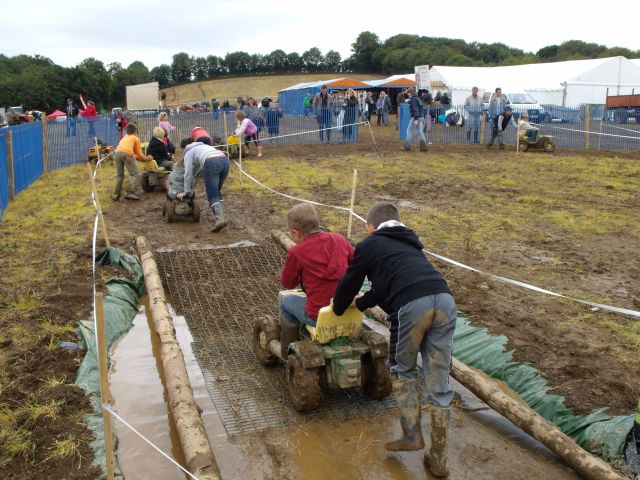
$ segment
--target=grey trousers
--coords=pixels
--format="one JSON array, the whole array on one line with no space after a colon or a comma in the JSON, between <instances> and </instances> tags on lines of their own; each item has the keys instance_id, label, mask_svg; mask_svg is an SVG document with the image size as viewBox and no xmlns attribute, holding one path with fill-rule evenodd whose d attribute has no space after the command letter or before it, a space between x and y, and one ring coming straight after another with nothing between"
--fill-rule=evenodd
<instances>
[{"instance_id":1,"label":"grey trousers","mask_svg":"<svg viewBox=\"0 0 640 480\"><path fill-rule=\"evenodd\" d=\"M114 194L120 195L124 179L124 170L126 166L130 179L130 187L127 192L136 193L138 173L135 159L127 154L122 152L115 152L114 156L117 172L115 180Z\"/></svg>"},{"instance_id":2,"label":"grey trousers","mask_svg":"<svg viewBox=\"0 0 640 480\"><path fill-rule=\"evenodd\" d=\"M417 354L421 353L424 378L425 401L429 404L440 407L449 407L453 398L453 390L448 383L452 352L452 345L456 322L457 312L454 298L448 292L419 298L404 305L391 317L389 365L392 378L407 379L414 379L418 377L417 364Z\"/></svg>"}]
</instances>

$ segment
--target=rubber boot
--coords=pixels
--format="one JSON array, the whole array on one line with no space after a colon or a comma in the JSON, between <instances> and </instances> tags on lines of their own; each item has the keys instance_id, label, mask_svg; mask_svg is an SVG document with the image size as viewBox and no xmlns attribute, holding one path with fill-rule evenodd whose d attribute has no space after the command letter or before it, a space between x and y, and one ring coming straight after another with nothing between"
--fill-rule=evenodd
<instances>
[{"instance_id":1,"label":"rubber boot","mask_svg":"<svg viewBox=\"0 0 640 480\"><path fill-rule=\"evenodd\" d=\"M449 425L451 412L450 408L435 407L431 407L431 446L429 452L424 454L424 461L425 465L435 477L444 477L448 475L448 443Z\"/></svg>"},{"instance_id":2,"label":"rubber boot","mask_svg":"<svg viewBox=\"0 0 640 480\"><path fill-rule=\"evenodd\" d=\"M421 140L420 143L420 151L427 151L427 146L426 142L425 142Z\"/></svg>"},{"instance_id":3,"label":"rubber boot","mask_svg":"<svg viewBox=\"0 0 640 480\"><path fill-rule=\"evenodd\" d=\"M263 153L262 152L262 146L258 146L257 149L258 150L257 157L262 157Z\"/></svg>"},{"instance_id":4,"label":"rubber boot","mask_svg":"<svg viewBox=\"0 0 640 480\"><path fill-rule=\"evenodd\" d=\"M294 342L299 340L299 326L296 324L288 325L281 321L280 337L281 347L281 353L282 359L286 360L288 356L288 350L290 343Z\"/></svg>"},{"instance_id":5,"label":"rubber boot","mask_svg":"<svg viewBox=\"0 0 640 480\"><path fill-rule=\"evenodd\" d=\"M221 202L217 202L211 205L214 218L214 223L212 228L212 232L216 232L224 228L227 224L225 217L223 204Z\"/></svg>"},{"instance_id":6,"label":"rubber boot","mask_svg":"<svg viewBox=\"0 0 640 480\"><path fill-rule=\"evenodd\" d=\"M389 451L412 451L424 448L424 443L420 421L421 417L419 382L415 379L410 380L398 379L393 379L392 384L394 397L400 413L400 422L403 433L402 437L398 439L385 444L385 449Z\"/></svg>"}]
</instances>

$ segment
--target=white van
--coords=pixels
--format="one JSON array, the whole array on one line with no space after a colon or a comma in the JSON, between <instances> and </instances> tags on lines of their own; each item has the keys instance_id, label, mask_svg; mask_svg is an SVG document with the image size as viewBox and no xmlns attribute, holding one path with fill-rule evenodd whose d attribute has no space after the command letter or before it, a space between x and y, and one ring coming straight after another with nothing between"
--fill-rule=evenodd
<instances>
[{"instance_id":1,"label":"white van","mask_svg":"<svg viewBox=\"0 0 640 480\"><path fill-rule=\"evenodd\" d=\"M511 105L513 109L515 119L517 120L521 114L528 113L530 122L536 123L551 122L551 116L535 99L525 92L516 92L506 93L503 91L502 95L506 100L507 104ZM484 108L487 112L491 99L495 96L495 92L487 90L483 95L483 102Z\"/></svg>"}]
</instances>

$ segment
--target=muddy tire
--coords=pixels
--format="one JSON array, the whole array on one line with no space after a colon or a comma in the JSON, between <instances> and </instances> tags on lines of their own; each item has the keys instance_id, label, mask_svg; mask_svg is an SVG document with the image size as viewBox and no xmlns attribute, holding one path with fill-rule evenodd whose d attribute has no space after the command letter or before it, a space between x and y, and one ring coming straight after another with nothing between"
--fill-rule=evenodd
<instances>
[{"instance_id":1,"label":"muddy tire","mask_svg":"<svg viewBox=\"0 0 640 480\"><path fill-rule=\"evenodd\" d=\"M271 351L269 347L271 340L279 338L279 332L277 327L271 318L265 317L259 319L254 323L253 332L253 344L254 352L260 364L264 366L271 366L278 362L278 358Z\"/></svg>"},{"instance_id":2,"label":"muddy tire","mask_svg":"<svg viewBox=\"0 0 640 480\"><path fill-rule=\"evenodd\" d=\"M322 393L318 369L306 369L302 367L302 362L296 354L289 354L286 369L287 382L289 394L295 409L301 412L309 412L315 409L319 406L322 399Z\"/></svg>"},{"instance_id":3,"label":"muddy tire","mask_svg":"<svg viewBox=\"0 0 640 480\"><path fill-rule=\"evenodd\" d=\"M198 204L194 202L193 205L192 216L194 224L195 223L199 223L201 218L201 212L200 208Z\"/></svg>"},{"instance_id":4,"label":"muddy tire","mask_svg":"<svg viewBox=\"0 0 640 480\"><path fill-rule=\"evenodd\" d=\"M550 153L554 151L555 149L555 145L552 143L548 141L547 141L544 146L544 149L545 151Z\"/></svg>"},{"instance_id":5,"label":"muddy tire","mask_svg":"<svg viewBox=\"0 0 640 480\"><path fill-rule=\"evenodd\" d=\"M173 201L169 201L166 205L165 217L167 223L172 223L176 220L175 205Z\"/></svg>"},{"instance_id":6,"label":"muddy tire","mask_svg":"<svg viewBox=\"0 0 640 480\"><path fill-rule=\"evenodd\" d=\"M382 399L386 397L390 394L392 389L391 378L384 358L372 358L370 354L363 356L362 360L364 373L364 390L368 397L374 399Z\"/></svg>"},{"instance_id":7,"label":"muddy tire","mask_svg":"<svg viewBox=\"0 0 640 480\"><path fill-rule=\"evenodd\" d=\"M141 184L143 191L148 192L153 192L155 191L155 187L150 184L148 175L142 175L141 178Z\"/></svg>"}]
</instances>

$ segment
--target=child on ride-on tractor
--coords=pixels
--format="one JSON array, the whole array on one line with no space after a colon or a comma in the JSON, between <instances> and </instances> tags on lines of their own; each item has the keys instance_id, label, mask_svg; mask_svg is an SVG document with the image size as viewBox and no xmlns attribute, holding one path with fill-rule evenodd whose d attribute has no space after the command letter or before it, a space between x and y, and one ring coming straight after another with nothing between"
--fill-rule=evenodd
<instances>
[{"instance_id":1,"label":"child on ride-on tractor","mask_svg":"<svg viewBox=\"0 0 640 480\"><path fill-rule=\"evenodd\" d=\"M281 353L283 358L287 358L289 344L299 339L300 322L315 327L319 310L329 304L338 283L344 274L353 255L354 249L348 240L340 234L325 232L320 229L319 217L313 205L304 203L295 206L288 212L287 221L291 236L296 245L289 250L280 278L281 285L287 289L293 289L301 285L305 293L281 292L280 297L281 331Z\"/></svg>"},{"instance_id":2,"label":"child on ride-on tractor","mask_svg":"<svg viewBox=\"0 0 640 480\"><path fill-rule=\"evenodd\" d=\"M521 137L527 136L527 142L534 145L537 141L538 137L539 128L536 127L529 123L529 116L526 112L520 116L521 121L519 122L518 131L518 136Z\"/></svg>"}]
</instances>

